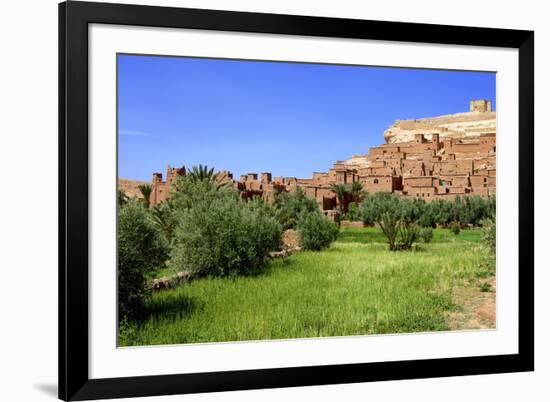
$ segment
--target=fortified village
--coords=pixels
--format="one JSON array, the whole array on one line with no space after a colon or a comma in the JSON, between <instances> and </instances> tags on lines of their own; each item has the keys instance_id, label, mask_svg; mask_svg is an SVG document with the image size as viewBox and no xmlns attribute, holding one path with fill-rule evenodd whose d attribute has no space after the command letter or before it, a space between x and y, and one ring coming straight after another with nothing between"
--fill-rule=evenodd
<instances>
[{"instance_id":1,"label":"fortified village","mask_svg":"<svg viewBox=\"0 0 550 402\"><path fill-rule=\"evenodd\" d=\"M273 177L271 173L249 173L236 180L230 171L219 171L219 180L231 181L244 198L259 196L271 202L276 191L290 191L300 186L308 197L314 198L327 215L337 208L337 198L330 186L334 184L348 184L359 180L367 192L394 192L406 197L421 198L427 201L435 199L453 199L457 196L475 196L488 197L496 193L496 112L492 111L491 102L486 100L472 100L469 112L410 120L398 120L383 133L386 143L369 149L367 154L352 155L351 159L336 161L328 172L313 172L312 178ZM154 205L168 198L178 176L187 174L185 168L169 167L164 181L161 173L152 173L150 204ZM139 196L138 185L144 183L125 179L119 179L119 188L129 196Z\"/></svg>"}]
</instances>

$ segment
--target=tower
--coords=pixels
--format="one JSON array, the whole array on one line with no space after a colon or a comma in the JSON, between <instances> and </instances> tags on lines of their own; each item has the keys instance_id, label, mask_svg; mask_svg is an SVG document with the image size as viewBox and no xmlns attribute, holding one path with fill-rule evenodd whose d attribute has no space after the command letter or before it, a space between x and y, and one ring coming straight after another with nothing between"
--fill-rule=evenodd
<instances>
[{"instance_id":1,"label":"tower","mask_svg":"<svg viewBox=\"0 0 550 402\"><path fill-rule=\"evenodd\" d=\"M424 135L422 134L415 134L414 133L415 143L420 144L422 144L424 140Z\"/></svg>"},{"instance_id":2,"label":"tower","mask_svg":"<svg viewBox=\"0 0 550 402\"><path fill-rule=\"evenodd\" d=\"M491 101L487 100L471 100L470 103L470 112L491 112L492 108Z\"/></svg>"},{"instance_id":3,"label":"tower","mask_svg":"<svg viewBox=\"0 0 550 402\"><path fill-rule=\"evenodd\" d=\"M433 133L431 139L435 149L438 150L439 148L439 134L437 133Z\"/></svg>"}]
</instances>

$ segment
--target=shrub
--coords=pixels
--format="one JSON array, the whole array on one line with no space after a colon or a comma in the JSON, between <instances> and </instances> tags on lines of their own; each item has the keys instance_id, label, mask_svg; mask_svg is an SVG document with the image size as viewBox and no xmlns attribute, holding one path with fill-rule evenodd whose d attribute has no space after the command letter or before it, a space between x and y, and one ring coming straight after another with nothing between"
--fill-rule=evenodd
<instances>
[{"instance_id":1,"label":"shrub","mask_svg":"<svg viewBox=\"0 0 550 402\"><path fill-rule=\"evenodd\" d=\"M488 292L492 290L492 286L488 283L485 282L481 283L480 282L479 288L480 292Z\"/></svg>"},{"instance_id":2,"label":"shrub","mask_svg":"<svg viewBox=\"0 0 550 402\"><path fill-rule=\"evenodd\" d=\"M482 243L484 246L492 255L496 255L496 223L494 218L489 218L482 222L483 226Z\"/></svg>"},{"instance_id":3,"label":"shrub","mask_svg":"<svg viewBox=\"0 0 550 402\"><path fill-rule=\"evenodd\" d=\"M431 213L436 224L446 225L450 223L453 219L452 215L453 213L452 208L452 204L451 202L439 199L436 199L430 203Z\"/></svg>"},{"instance_id":4,"label":"shrub","mask_svg":"<svg viewBox=\"0 0 550 402\"><path fill-rule=\"evenodd\" d=\"M463 225L471 224L478 225L486 218L493 216L496 204L495 197L491 197L484 199L478 196L472 196L462 197L458 196L452 201L448 201L439 199L432 201L429 205L429 211L430 217L421 217L420 225L428 227L427 223L431 220L436 224L448 225L454 221L460 222Z\"/></svg>"},{"instance_id":5,"label":"shrub","mask_svg":"<svg viewBox=\"0 0 550 402\"><path fill-rule=\"evenodd\" d=\"M131 319L140 318L144 312L146 300L150 293L147 287L147 275L156 269L163 266L168 252L167 244L156 230L149 216L144 203L134 199L129 201L120 209L118 225L118 282L119 318L127 317Z\"/></svg>"},{"instance_id":6,"label":"shrub","mask_svg":"<svg viewBox=\"0 0 550 402\"><path fill-rule=\"evenodd\" d=\"M259 196L255 196L251 199L247 199L247 206L250 210L255 211L261 214L272 217L276 219L276 211L274 207Z\"/></svg>"},{"instance_id":7,"label":"shrub","mask_svg":"<svg viewBox=\"0 0 550 402\"><path fill-rule=\"evenodd\" d=\"M381 192L370 196L365 199L360 208L362 218L365 223L377 222L388 241L389 250L399 250L410 249L416 239L418 232L418 225L416 224L421 214L421 203L405 199L394 193L385 193Z\"/></svg>"},{"instance_id":8,"label":"shrub","mask_svg":"<svg viewBox=\"0 0 550 402\"><path fill-rule=\"evenodd\" d=\"M465 210L464 214L466 219L460 220L464 224L481 225L482 220L486 218L489 211L489 203L479 196L472 196L470 197L465 197Z\"/></svg>"},{"instance_id":9,"label":"shrub","mask_svg":"<svg viewBox=\"0 0 550 402\"><path fill-rule=\"evenodd\" d=\"M407 250L411 249L414 242L418 236L419 228L416 223L404 220L401 220L398 225L398 233L395 244L393 250Z\"/></svg>"},{"instance_id":10,"label":"shrub","mask_svg":"<svg viewBox=\"0 0 550 402\"><path fill-rule=\"evenodd\" d=\"M307 197L303 189L298 187L292 192L281 192L277 194L274 199L273 206L275 209L275 214L277 219L282 226L284 230L296 227L300 215L304 212L320 211L315 200Z\"/></svg>"},{"instance_id":11,"label":"shrub","mask_svg":"<svg viewBox=\"0 0 550 402\"><path fill-rule=\"evenodd\" d=\"M280 224L272 217L258 209L253 203L249 203L233 197L222 197L217 199L194 203L192 208L184 209L179 211L179 222L174 235L174 243L169 262L170 267L177 271L186 270L193 274L201 276L221 276L252 273L263 267L269 251L278 249L280 245L282 232Z\"/></svg>"},{"instance_id":12,"label":"shrub","mask_svg":"<svg viewBox=\"0 0 550 402\"><path fill-rule=\"evenodd\" d=\"M432 228L428 227L423 227L425 228L421 228L418 233L418 239L423 242L426 243L430 243L433 237L433 232Z\"/></svg>"},{"instance_id":13,"label":"shrub","mask_svg":"<svg viewBox=\"0 0 550 402\"><path fill-rule=\"evenodd\" d=\"M436 202L432 202L432 203L424 205L421 212L418 222L421 227L428 228L436 228L437 219L436 210L432 205Z\"/></svg>"},{"instance_id":14,"label":"shrub","mask_svg":"<svg viewBox=\"0 0 550 402\"><path fill-rule=\"evenodd\" d=\"M301 246L305 249L319 251L329 246L337 237L339 230L339 226L333 223L326 218L323 213L316 211L314 212L305 212L301 214L298 221L297 228Z\"/></svg>"},{"instance_id":15,"label":"shrub","mask_svg":"<svg viewBox=\"0 0 550 402\"><path fill-rule=\"evenodd\" d=\"M361 220L361 216L358 204L354 202L351 202L348 206L348 212L342 217L350 221L357 221Z\"/></svg>"},{"instance_id":16,"label":"shrub","mask_svg":"<svg viewBox=\"0 0 550 402\"><path fill-rule=\"evenodd\" d=\"M393 216L399 213L400 214L399 200L400 201L399 196L393 193L379 192L368 196L360 205L359 209L362 220L366 224L372 224L380 221L384 212L389 212Z\"/></svg>"},{"instance_id":17,"label":"shrub","mask_svg":"<svg viewBox=\"0 0 550 402\"><path fill-rule=\"evenodd\" d=\"M454 221L449 224L449 229L453 234L457 235L460 233L461 227L460 228L460 223L456 221Z\"/></svg>"}]
</instances>

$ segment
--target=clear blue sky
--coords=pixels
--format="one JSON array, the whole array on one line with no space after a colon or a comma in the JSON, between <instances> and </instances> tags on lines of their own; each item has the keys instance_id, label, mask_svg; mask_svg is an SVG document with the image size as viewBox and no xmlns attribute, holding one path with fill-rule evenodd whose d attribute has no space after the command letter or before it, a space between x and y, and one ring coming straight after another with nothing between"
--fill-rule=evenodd
<instances>
[{"instance_id":1,"label":"clear blue sky","mask_svg":"<svg viewBox=\"0 0 550 402\"><path fill-rule=\"evenodd\" d=\"M383 131L397 119L410 119L467 111L470 99L490 99L495 106L496 75L492 73L290 63L124 55L118 55L119 177L150 181L152 172L165 172L167 165L189 167L199 163L233 172L236 178L242 173L270 171L275 176L311 177L312 171L327 171L336 160L347 159L354 154L366 153L369 147L384 143Z\"/></svg>"}]
</instances>

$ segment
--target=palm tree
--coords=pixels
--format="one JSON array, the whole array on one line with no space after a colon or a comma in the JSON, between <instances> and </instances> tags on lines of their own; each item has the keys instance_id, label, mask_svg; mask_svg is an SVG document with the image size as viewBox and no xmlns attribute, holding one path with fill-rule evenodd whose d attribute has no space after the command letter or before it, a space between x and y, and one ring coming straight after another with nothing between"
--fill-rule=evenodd
<instances>
[{"instance_id":1,"label":"palm tree","mask_svg":"<svg viewBox=\"0 0 550 402\"><path fill-rule=\"evenodd\" d=\"M152 191L152 186L148 184L142 184L138 186L138 187L140 191L143 196L144 201L147 207L148 209L150 205L150 198Z\"/></svg>"},{"instance_id":2,"label":"palm tree","mask_svg":"<svg viewBox=\"0 0 550 402\"><path fill-rule=\"evenodd\" d=\"M192 181L212 180L216 180L218 175L217 173L214 173L214 168L208 169L208 166L199 164L198 166L194 165L187 174Z\"/></svg>"},{"instance_id":3,"label":"palm tree","mask_svg":"<svg viewBox=\"0 0 550 402\"><path fill-rule=\"evenodd\" d=\"M173 235L177 222L174 212L173 202L170 198L157 204L152 208L151 213L154 225L164 234L169 243L172 243Z\"/></svg>"},{"instance_id":4,"label":"palm tree","mask_svg":"<svg viewBox=\"0 0 550 402\"><path fill-rule=\"evenodd\" d=\"M365 194L364 195L363 187L363 183L359 181L354 181L351 185L349 191L351 195L352 201L358 204L359 203L361 202Z\"/></svg>"},{"instance_id":5,"label":"palm tree","mask_svg":"<svg viewBox=\"0 0 550 402\"><path fill-rule=\"evenodd\" d=\"M335 193L338 201L339 207L341 213L344 213L344 201L345 197L349 190L347 185L345 184L332 184L331 186L331 190Z\"/></svg>"},{"instance_id":6,"label":"palm tree","mask_svg":"<svg viewBox=\"0 0 550 402\"><path fill-rule=\"evenodd\" d=\"M129 199L125 192L124 191L119 189L118 192L118 203L119 207L121 207L125 205L128 201Z\"/></svg>"}]
</instances>

